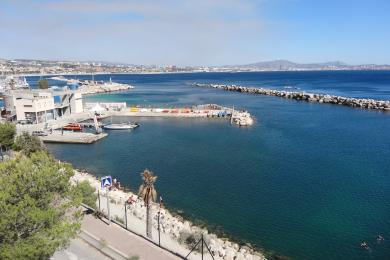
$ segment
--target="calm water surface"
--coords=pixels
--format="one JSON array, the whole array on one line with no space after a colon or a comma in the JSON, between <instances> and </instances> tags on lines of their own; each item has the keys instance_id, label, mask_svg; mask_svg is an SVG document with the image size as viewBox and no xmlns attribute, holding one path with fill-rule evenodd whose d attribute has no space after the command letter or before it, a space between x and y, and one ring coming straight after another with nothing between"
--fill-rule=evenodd
<instances>
[{"instance_id":1,"label":"calm water surface","mask_svg":"<svg viewBox=\"0 0 390 260\"><path fill-rule=\"evenodd\" d=\"M303 90L349 96L390 100L390 72L267 72L263 73L212 73L157 75L110 75L114 81L132 84L137 88L133 91L91 96L86 101L125 101L129 104L176 106L209 103L216 103L248 109L256 118L256 124L249 128L238 128L223 120L185 119L159 119L137 118L142 127L130 132L110 132L108 137L97 143L89 145L49 145L49 149L60 159L72 162L76 167L84 168L98 176L110 174L116 177L129 188L137 189L140 183L139 173L145 168L153 170L158 176L157 189L169 207L183 211L189 217L203 221L235 237L295 259L390 259L390 113L374 112L339 106L309 103L264 96L226 92L220 90L193 88L186 83L193 82L206 82L241 84L247 86L262 86L282 89L287 86ZM362 250L359 245L363 239L371 245L371 251ZM383 234L386 240L380 244L375 241L376 234ZM99 75L94 78L108 80L109 76ZM29 78L33 83L38 78ZM128 120L119 117L118 121Z\"/></svg>"}]
</instances>

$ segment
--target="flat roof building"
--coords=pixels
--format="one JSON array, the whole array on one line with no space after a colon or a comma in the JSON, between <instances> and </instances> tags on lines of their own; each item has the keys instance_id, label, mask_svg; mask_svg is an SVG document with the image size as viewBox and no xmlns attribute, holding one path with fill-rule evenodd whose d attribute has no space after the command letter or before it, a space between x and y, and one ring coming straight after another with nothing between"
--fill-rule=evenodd
<instances>
[{"instance_id":1,"label":"flat roof building","mask_svg":"<svg viewBox=\"0 0 390 260\"><path fill-rule=\"evenodd\" d=\"M83 112L82 94L77 91L72 91L68 90L64 91L32 89L34 90L11 90L4 94L3 98L4 100L4 106L6 111L7 117L17 121L27 121L33 123L40 123L59 118L60 117L72 114Z\"/></svg>"}]
</instances>

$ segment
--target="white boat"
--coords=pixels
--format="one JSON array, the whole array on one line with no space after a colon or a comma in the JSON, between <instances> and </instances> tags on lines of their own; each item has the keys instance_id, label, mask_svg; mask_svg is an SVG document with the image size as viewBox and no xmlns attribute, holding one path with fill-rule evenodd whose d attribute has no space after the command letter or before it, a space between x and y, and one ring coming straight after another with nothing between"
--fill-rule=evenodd
<instances>
[{"instance_id":1,"label":"white boat","mask_svg":"<svg viewBox=\"0 0 390 260\"><path fill-rule=\"evenodd\" d=\"M104 125L103 128L109 130L120 130L133 129L139 126L137 123L121 123L119 124L112 124Z\"/></svg>"}]
</instances>

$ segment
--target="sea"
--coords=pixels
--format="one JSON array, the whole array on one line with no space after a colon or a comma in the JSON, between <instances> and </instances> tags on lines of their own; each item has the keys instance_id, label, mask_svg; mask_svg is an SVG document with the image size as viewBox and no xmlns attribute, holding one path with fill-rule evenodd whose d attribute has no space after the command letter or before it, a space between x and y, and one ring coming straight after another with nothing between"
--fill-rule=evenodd
<instances>
[{"instance_id":1,"label":"sea","mask_svg":"<svg viewBox=\"0 0 390 260\"><path fill-rule=\"evenodd\" d=\"M84 102L126 102L128 106L177 107L214 103L249 111L255 118L255 124L250 127L238 127L223 119L126 118L114 118L115 122L136 121L142 126L132 131L110 131L108 137L96 143L87 145L65 144L51 144L47 147L57 158L68 162L97 176L111 175L136 192L141 182L140 173L146 168L152 170L157 176L156 189L168 208L197 223L205 224L213 231L242 243L248 243L265 250L270 254L301 260L360 259L390 259L390 112L380 112L328 104L310 103L267 96L192 87L191 83L217 83L332 94L350 97L390 100L390 71L317 71L311 72L190 73L170 74L123 74L95 75L95 80L110 80L133 85L136 89L120 92L94 95L85 97ZM34 86L40 77L28 77L29 82ZM360 247L361 241L366 241L369 246L369 250ZM91 79L89 75L67 77L72 78ZM380 234L386 239L380 242L375 239ZM50 80L51 85L61 83Z\"/></svg>"}]
</instances>

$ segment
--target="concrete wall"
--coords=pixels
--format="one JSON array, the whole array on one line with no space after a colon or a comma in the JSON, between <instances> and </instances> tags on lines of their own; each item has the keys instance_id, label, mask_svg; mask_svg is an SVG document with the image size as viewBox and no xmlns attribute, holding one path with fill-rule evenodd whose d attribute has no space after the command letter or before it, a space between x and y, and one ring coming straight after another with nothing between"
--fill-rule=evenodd
<instances>
[{"instance_id":1,"label":"concrete wall","mask_svg":"<svg viewBox=\"0 0 390 260\"><path fill-rule=\"evenodd\" d=\"M72 113L79 113L83 112L83 105L82 98L82 94L78 92L76 92L75 94L74 92L73 98L71 100L71 104L70 104L72 109Z\"/></svg>"}]
</instances>

